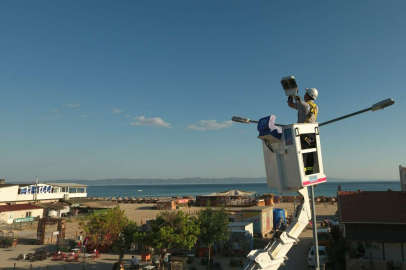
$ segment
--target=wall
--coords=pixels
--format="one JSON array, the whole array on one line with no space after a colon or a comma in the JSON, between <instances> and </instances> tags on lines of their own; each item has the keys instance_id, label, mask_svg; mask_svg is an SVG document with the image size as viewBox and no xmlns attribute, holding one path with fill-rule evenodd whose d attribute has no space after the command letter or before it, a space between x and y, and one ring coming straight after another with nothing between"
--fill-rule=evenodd
<instances>
[{"instance_id":1,"label":"wall","mask_svg":"<svg viewBox=\"0 0 406 270\"><path fill-rule=\"evenodd\" d=\"M70 206L66 206L68 207L63 207L65 208L60 210L59 209L58 214L60 218L63 213L67 213L70 212Z\"/></svg>"},{"instance_id":2,"label":"wall","mask_svg":"<svg viewBox=\"0 0 406 270\"><path fill-rule=\"evenodd\" d=\"M10 212L1 212L0 215L0 224L6 223L8 224L12 223L12 221L14 218L14 213ZM10 215L11 213L11 217Z\"/></svg>"},{"instance_id":3,"label":"wall","mask_svg":"<svg viewBox=\"0 0 406 270\"><path fill-rule=\"evenodd\" d=\"M253 224L253 229L254 233L262 233L261 228L261 220L262 212L243 212L243 221L248 222L252 222Z\"/></svg>"},{"instance_id":4,"label":"wall","mask_svg":"<svg viewBox=\"0 0 406 270\"><path fill-rule=\"evenodd\" d=\"M357 270L362 269L363 266L365 269L382 270L389 270L389 262L383 261L372 261L372 268L370 267L371 262L368 260L348 259L346 261L346 270Z\"/></svg>"},{"instance_id":5,"label":"wall","mask_svg":"<svg viewBox=\"0 0 406 270\"><path fill-rule=\"evenodd\" d=\"M253 227L253 223L250 223L242 227L240 222L231 222L228 224L228 228L233 231L237 230L238 231L242 231L240 230L247 231L253 236L254 231Z\"/></svg>"},{"instance_id":6,"label":"wall","mask_svg":"<svg viewBox=\"0 0 406 270\"><path fill-rule=\"evenodd\" d=\"M42 219L44 210L42 209L31 209L29 210L21 210L17 211L1 212L0 215L0 220L9 224L13 223L14 219L21 218L25 218L26 216L26 212L31 212L31 217L35 217L40 216ZM9 219L10 215L11 213L12 219Z\"/></svg>"},{"instance_id":7,"label":"wall","mask_svg":"<svg viewBox=\"0 0 406 270\"><path fill-rule=\"evenodd\" d=\"M64 194L69 194L69 198L78 198L87 197L87 193L40 193L38 194L37 195L37 200L41 200L58 199L62 199L64 198ZM31 194L18 194L16 200L27 201L32 201L34 197L33 196L35 195Z\"/></svg>"},{"instance_id":8,"label":"wall","mask_svg":"<svg viewBox=\"0 0 406 270\"><path fill-rule=\"evenodd\" d=\"M374 260L383 260L383 248L382 243L378 243L378 248L369 248L365 247L365 259L370 259L372 258ZM358 246L357 242L351 242L351 247L353 250L357 250Z\"/></svg>"},{"instance_id":9,"label":"wall","mask_svg":"<svg viewBox=\"0 0 406 270\"><path fill-rule=\"evenodd\" d=\"M16 197L18 193L18 185L14 186L0 188L0 198L1 202L12 202L16 201Z\"/></svg>"},{"instance_id":10,"label":"wall","mask_svg":"<svg viewBox=\"0 0 406 270\"><path fill-rule=\"evenodd\" d=\"M241 222L243 221L243 217L242 213L237 213L229 215L229 218L230 222Z\"/></svg>"},{"instance_id":11,"label":"wall","mask_svg":"<svg viewBox=\"0 0 406 270\"><path fill-rule=\"evenodd\" d=\"M266 210L265 219L265 223L263 223L263 227L262 230L265 234L273 229L273 208L270 208Z\"/></svg>"},{"instance_id":12,"label":"wall","mask_svg":"<svg viewBox=\"0 0 406 270\"><path fill-rule=\"evenodd\" d=\"M393 261L395 267L400 267L400 266L402 259L402 253L401 244L399 243L385 243L385 260L388 261Z\"/></svg>"}]
</instances>

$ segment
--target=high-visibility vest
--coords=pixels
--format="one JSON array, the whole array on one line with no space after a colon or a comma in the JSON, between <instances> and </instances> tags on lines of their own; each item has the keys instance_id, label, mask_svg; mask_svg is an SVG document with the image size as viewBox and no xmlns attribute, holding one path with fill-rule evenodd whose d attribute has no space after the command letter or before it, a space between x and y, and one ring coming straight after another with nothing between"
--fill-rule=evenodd
<instances>
[{"instance_id":1,"label":"high-visibility vest","mask_svg":"<svg viewBox=\"0 0 406 270\"><path fill-rule=\"evenodd\" d=\"M305 123L309 123L311 117L314 115L314 122L316 122L318 113L318 109L316 104L312 101L306 101L306 102L310 107L310 109L307 117L305 121L303 122Z\"/></svg>"}]
</instances>

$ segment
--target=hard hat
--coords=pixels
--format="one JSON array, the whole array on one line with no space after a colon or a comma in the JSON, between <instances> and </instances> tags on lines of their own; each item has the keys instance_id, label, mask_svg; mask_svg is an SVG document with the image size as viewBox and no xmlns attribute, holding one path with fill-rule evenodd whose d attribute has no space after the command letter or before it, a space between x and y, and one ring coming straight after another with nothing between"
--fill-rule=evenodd
<instances>
[{"instance_id":1,"label":"hard hat","mask_svg":"<svg viewBox=\"0 0 406 270\"><path fill-rule=\"evenodd\" d=\"M318 90L315 88L307 88L305 89L306 91L310 96L311 97L315 100L318 96Z\"/></svg>"}]
</instances>

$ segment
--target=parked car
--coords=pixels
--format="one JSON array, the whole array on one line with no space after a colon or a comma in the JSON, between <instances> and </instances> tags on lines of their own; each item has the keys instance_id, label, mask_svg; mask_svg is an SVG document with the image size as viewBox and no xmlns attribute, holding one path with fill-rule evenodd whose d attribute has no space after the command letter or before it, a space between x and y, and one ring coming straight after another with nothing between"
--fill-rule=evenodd
<instances>
[{"instance_id":1,"label":"parked car","mask_svg":"<svg viewBox=\"0 0 406 270\"><path fill-rule=\"evenodd\" d=\"M327 229L317 229L317 234L318 244L319 246L323 246L330 247L331 245L331 239L329 229L325 228Z\"/></svg>"},{"instance_id":2,"label":"parked car","mask_svg":"<svg viewBox=\"0 0 406 270\"><path fill-rule=\"evenodd\" d=\"M319 252L319 263L320 269L321 269L325 270L328 261L327 254L326 246L318 246ZM308 259L308 263L309 269L315 269L316 264L314 250L314 246L312 246L309 252Z\"/></svg>"}]
</instances>

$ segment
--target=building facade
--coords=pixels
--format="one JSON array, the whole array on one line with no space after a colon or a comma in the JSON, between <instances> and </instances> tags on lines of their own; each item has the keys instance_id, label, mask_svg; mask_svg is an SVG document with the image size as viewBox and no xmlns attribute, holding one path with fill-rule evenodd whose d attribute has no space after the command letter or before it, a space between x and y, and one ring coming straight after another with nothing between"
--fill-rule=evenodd
<instances>
[{"instance_id":1,"label":"building facade","mask_svg":"<svg viewBox=\"0 0 406 270\"><path fill-rule=\"evenodd\" d=\"M35 218L42 218L44 214L44 208L42 207L30 204L18 204L14 205L0 205L0 224L9 224L22 222L31 221Z\"/></svg>"},{"instance_id":2,"label":"building facade","mask_svg":"<svg viewBox=\"0 0 406 270\"><path fill-rule=\"evenodd\" d=\"M353 192L343 191L338 191L338 208L340 223L344 231L344 235L348 241L350 249L350 260L347 260L347 269L359 269L363 266L369 266L370 262L385 265L392 265L399 268L404 264L406 253L406 192L390 191L357 191ZM361 256L356 253L362 248L365 256ZM351 265L355 267L348 267Z\"/></svg>"},{"instance_id":3,"label":"building facade","mask_svg":"<svg viewBox=\"0 0 406 270\"><path fill-rule=\"evenodd\" d=\"M0 205L25 204L33 202L48 202L57 201L61 199L79 198L83 198L87 197L87 186L79 184L71 183L42 183L26 184L28 183L20 184L8 184L4 183L0 185Z\"/></svg>"}]
</instances>

